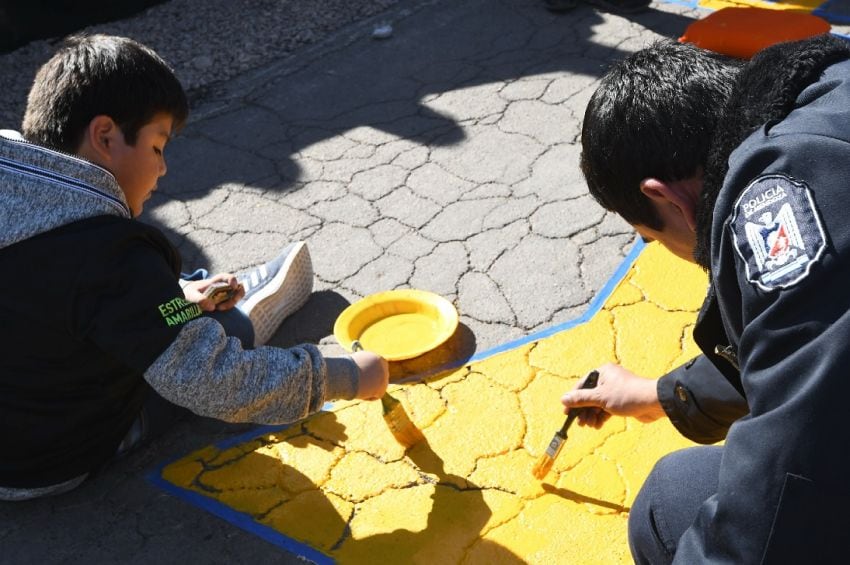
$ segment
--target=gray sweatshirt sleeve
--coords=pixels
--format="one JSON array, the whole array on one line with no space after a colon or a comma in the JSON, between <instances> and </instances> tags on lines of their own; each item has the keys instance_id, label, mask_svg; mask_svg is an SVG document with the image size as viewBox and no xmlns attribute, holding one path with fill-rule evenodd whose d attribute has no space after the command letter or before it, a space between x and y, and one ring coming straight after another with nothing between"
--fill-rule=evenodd
<instances>
[{"instance_id":1,"label":"gray sweatshirt sleeve","mask_svg":"<svg viewBox=\"0 0 850 565\"><path fill-rule=\"evenodd\" d=\"M320 409L326 401L334 399L351 399L357 394L359 370L351 358L325 358L314 345L303 345L287 349L263 346L253 350L243 350L238 339L227 337L220 324L209 318L201 317L186 324L173 342L144 373L145 380L165 399L201 415L231 422L249 422L265 424L279 424L297 421Z\"/></svg>"}]
</instances>

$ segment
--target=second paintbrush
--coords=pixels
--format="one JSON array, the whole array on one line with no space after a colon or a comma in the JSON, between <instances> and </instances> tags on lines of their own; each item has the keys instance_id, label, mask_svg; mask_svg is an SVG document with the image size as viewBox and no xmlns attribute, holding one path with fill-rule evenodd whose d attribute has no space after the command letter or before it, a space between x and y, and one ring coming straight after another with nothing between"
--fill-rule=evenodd
<instances>
[{"instance_id":1,"label":"second paintbrush","mask_svg":"<svg viewBox=\"0 0 850 565\"><path fill-rule=\"evenodd\" d=\"M548 473L552 467L566 440L568 430L574 420L579 414L581 409L571 409L565 421L560 430L556 432L543 455L539 458L533 467L532 472L537 479L542 480ZM582 384L581 388L586 389L595 387L597 383L599 374L595 369L589 373Z\"/></svg>"}]
</instances>

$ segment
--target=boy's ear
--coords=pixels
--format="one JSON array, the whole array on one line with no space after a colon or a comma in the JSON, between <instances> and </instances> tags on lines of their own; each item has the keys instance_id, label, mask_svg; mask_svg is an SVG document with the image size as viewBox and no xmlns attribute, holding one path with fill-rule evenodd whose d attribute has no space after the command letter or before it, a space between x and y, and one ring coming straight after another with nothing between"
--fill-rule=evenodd
<instances>
[{"instance_id":1,"label":"boy's ear","mask_svg":"<svg viewBox=\"0 0 850 565\"><path fill-rule=\"evenodd\" d=\"M86 129L81 149L81 153L87 153L86 157L101 164L107 164L111 161L112 151L116 146L117 139L116 135L123 135L120 129L111 117L104 115L97 115L89 123Z\"/></svg>"},{"instance_id":2,"label":"boy's ear","mask_svg":"<svg viewBox=\"0 0 850 565\"><path fill-rule=\"evenodd\" d=\"M696 231L696 207L698 202L700 186L698 179L690 179L682 181L665 182L655 178L646 178L641 181L640 188L641 192L654 203L657 209L664 215L665 209L669 210L671 206L678 210L691 231Z\"/></svg>"}]
</instances>

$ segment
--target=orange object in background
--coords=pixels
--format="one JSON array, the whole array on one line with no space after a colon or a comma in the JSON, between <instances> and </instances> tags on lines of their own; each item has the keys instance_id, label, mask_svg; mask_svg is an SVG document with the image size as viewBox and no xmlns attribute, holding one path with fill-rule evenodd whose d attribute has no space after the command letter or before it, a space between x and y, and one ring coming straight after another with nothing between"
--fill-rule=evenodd
<instances>
[{"instance_id":1,"label":"orange object in background","mask_svg":"<svg viewBox=\"0 0 850 565\"><path fill-rule=\"evenodd\" d=\"M825 20L811 14L751 7L727 7L713 12L706 17L689 25L678 41L691 43L702 48L740 58L749 58L761 49L780 42L802 39L830 31L831 25Z\"/></svg>"}]
</instances>

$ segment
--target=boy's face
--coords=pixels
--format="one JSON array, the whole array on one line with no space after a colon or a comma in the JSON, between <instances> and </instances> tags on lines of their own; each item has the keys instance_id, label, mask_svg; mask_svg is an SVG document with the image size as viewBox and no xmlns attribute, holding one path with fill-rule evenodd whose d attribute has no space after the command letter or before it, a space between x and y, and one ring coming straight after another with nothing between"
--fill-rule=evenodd
<instances>
[{"instance_id":1,"label":"boy's face","mask_svg":"<svg viewBox=\"0 0 850 565\"><path fill-rule=\"evenodd\" d=\"M109 148L110 158L107 167L114 176L125 195L133 216L135 217L141 214L144 204L156 188L158 179L167 173L164 151L172 130L173 120L169 114L157 114L148 124L139 129L135 145L126 144L122 133L111 138Z\"/></svg>"}]
</instances>

